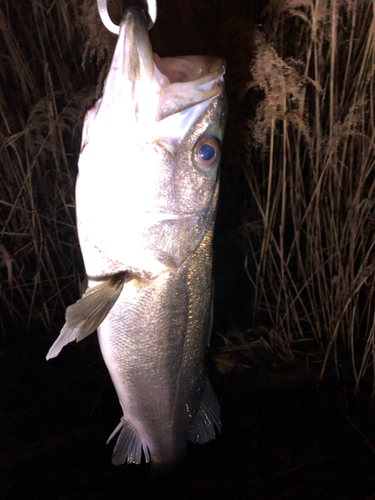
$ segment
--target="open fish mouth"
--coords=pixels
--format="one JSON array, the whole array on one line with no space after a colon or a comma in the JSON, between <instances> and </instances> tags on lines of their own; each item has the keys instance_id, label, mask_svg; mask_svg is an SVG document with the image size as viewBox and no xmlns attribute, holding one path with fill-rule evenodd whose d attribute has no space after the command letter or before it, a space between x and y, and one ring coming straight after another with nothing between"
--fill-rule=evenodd
<instances>
[{"instance_id":1,"label":"open fish mouth","mask_svg":"<svg viewBox=\"0 0 375 500\"><path fill-rule=\"evenodd\" d=\"M119 115L133 127L139 122L143 136L153 122L164 122L164 118L171 117L197 105L202 104L195 112L176 120L176 124L171 127L169 121L165 124L168 130L165 136L171 140L183 137L194 121L209 103L209 100L223 92L223 76L225 72L225 60L212 56L189 56L160 58L157 54L153 53L147 29L145 16L142 10L136 7L128 7L120 25L120 33L104 89L101 107L112 109L115 105ZM160 138L163 134L163 127L159 125L153 132Z\"/></svg>"}]
</instances>

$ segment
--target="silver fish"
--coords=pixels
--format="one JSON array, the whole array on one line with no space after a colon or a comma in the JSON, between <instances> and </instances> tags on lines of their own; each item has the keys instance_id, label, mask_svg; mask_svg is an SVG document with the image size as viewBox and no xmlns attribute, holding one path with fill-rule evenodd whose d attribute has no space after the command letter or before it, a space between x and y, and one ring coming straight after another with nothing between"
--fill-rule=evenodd
<instances>
[{"instance_id":1,"label":"silver fish","mask_svg":"<svg viewBox=\"0 0 375 500\"><path fill-rule=\"evenodd\" d=\"M208 56L190 56L175 58L161 58L152 52L143 12L133 6L126 10L102 97L86 115L84 126L76 190L77 227L89 285L81 299L67 309L65 325L46 358L54 358L68 342L81 340L97 328L102 354L117 392L124 415L112 436L121 431L114 449L113 464L140 463L143 456L157 465L177 461L185 454L188 440L202 443L215 437L215 429L221 431L220 409L204 369L204 357L208 341L211 320L212 276L212 239L218 194L220 152L226 113L223 77L226 63L220 58Z\"/></svg>"}]
</instances>

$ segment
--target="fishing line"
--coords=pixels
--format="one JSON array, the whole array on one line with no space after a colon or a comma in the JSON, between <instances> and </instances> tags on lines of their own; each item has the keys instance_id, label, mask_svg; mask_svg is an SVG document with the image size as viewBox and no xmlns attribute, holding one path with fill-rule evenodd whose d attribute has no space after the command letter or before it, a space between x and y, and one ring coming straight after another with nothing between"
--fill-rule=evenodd
<instances>
[{"instance_id":1,"label":"fishing line","mask_svg":"<svg viewBox=\"0 0 375 500\"><path fill-rule=\"evenodd\" d=\"M107 0L97 0L97 3L99 14L104 25L109 31L117 35L119 34L119 26L112 22L108 12L107 5ZM157 16L157 0L147 0L149 18L150 16L152 23L148 28L149 29L155 24Z\"/></svg>"}]
</instances>

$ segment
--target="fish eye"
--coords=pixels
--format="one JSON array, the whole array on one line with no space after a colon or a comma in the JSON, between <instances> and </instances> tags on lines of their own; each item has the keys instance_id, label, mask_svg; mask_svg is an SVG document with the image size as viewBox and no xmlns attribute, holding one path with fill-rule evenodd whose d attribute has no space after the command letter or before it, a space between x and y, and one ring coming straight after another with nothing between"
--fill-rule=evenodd
<instances>
[{"instance_id":1,"label":"fish eye","mask_svg":"<svg viewBox=\"0 0 375 500\"><path fill-rule=\"evenodd\" d=\"M217 165L217 161L219 156L219 146L216 140L213 138L206 137L201 139L195 144L193 152L193 158L196 165L202 170L207 171L212 167Z\"/></svg>"}]
</instances>

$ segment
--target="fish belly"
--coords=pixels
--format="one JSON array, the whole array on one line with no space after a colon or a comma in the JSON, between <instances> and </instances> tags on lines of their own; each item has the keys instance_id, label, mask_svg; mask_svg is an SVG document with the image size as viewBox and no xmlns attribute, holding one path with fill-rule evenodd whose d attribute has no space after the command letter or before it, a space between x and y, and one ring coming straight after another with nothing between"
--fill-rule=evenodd
<instances>
[{"instance_id":1,"label":"fish belly","mask_svg":"<svg viewBox=\"0 0 375 500\"><path fill-rule=\"evenodd\" d=\"M116 303L98 330L102 354L116 389L123 411L125 421L140 440L143 446L149 449L153 463L174 461L185 454L188 439L200 402L205 381L203 364L210 326L212 255L212 228L206 235L195 253L175 272L166 272L153 281L135 280L125 284Z\"/></svg>"}]
</instances>

